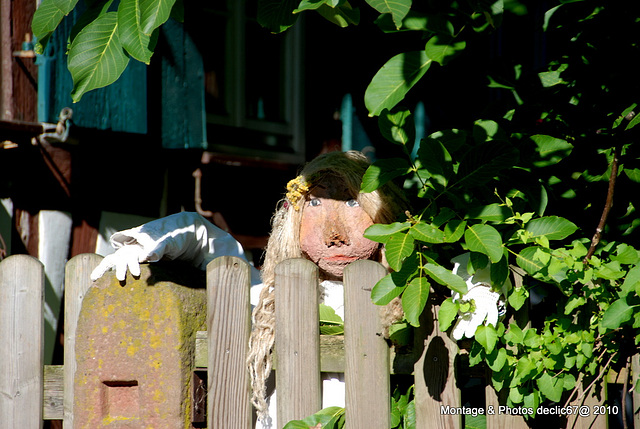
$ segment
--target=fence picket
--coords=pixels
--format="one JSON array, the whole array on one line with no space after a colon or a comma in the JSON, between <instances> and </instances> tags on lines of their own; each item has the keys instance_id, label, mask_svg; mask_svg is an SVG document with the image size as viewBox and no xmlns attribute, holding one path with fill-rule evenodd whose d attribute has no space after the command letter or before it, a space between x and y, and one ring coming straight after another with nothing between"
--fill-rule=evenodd
<instances>
[{"instance_id":1,"label":"fence picket","mask_svg":"<svg viewBox=\"0 0 640 429\"><path fill-rule=\"evenodd\" d=\"M43 336L44 326L43 319L44 269L40 261L28 255L13 255L2 261L0 265L0 337L3 343L0 352L0 428L5 429L43 427Z\"/></svg>"},{"instance_id":2,"label":"fence picket","mask_svg":"<svg viewBox=\"0 0 640 429\"><path fill-rule=\"evenodd\" d=\"M276 310L276 342L275 347L277 358L276 378L278 427L291 420L302 419L320 410L322 398L321 393L319 332L318 283L318 267L307 259L289 259L276 266L275 306Z\"/></svg>"},{"instance_id":3,"label":"fence picket","mask_svg":"<svg viewBox=\"0 0 640 429\"><path fill-rule=\"evenodd\" d=\"M415 383L416 427L421 428L456 429L463 427L461 415L455 412L461 405L461 395L455 381L455 362L458 350L457 344L445 333L441 332L438 323L438 307L429 299L423 319L424 327L427 334L425 341L425 347L422 355L415 365ZM455 411L450 411L451 407Z\"/></svg>"},{"instance_id":4,"label":"fence picket","mask_svg":"<svg viewBox=\"0 0 640 429\"><path fill-rule=\"evenodd\" d=\"M348 428L388 429L390 425L390 391L389 368L389 348L384 337L379 312L381 308L371 302L371 290L378 281L387 274L387 270L377 262L363 260L352 263L345 270L344 283L345 303L345 342L346 424Z\"/></svg>"},{"instance_id":5,"label":"fence picket","mask_svg":"<svg viewBox=\"0 0 640 429\"><path fill-rule=\"evenodd\" d=\"M90 273L100 262L103 258L96 254L80 254L68 261L65 268L65 277L64 340L64 397L63 402L64 414L63 424L65 428L73 428L74 379L76 367L75 344L78 319L84 297L91 285Z\"/></svg>"},{"instance_id":6,"label":"fence picket","mask_svg":"<svg viewBox=\"0 0 640 429\"><path fill-rule=\"evenodd\" d=\"M250 386L246 364L246 357L251 326L249 293L250 283L250 268L246 262L236 257L224 256L216 259L207 265L207 321L208 343L208 381L207 424L210 429L250 429L251 423Z\"/></svg>"}]
</instances>

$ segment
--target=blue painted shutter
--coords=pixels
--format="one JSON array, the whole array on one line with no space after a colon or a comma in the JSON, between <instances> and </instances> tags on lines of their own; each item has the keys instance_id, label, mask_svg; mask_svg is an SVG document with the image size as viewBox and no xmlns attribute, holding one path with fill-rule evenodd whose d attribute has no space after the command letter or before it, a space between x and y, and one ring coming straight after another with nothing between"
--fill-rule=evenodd
<instances>
[{"instance_id":1,"label":"blue painted shutter","mask_svg":"<svg viewBox=\"0 0 640 429\"><path fill-rule=\"evenodd\" d=\"M206 149L207 145L204 93L204 73L202 57L195 43L182 24L171 19L162 26L161 38L163 43L162 56L162 119L161 123L162 145L166 148L187 148Z\"/></svg>"},{"instance_id":2,"label":"blue painted shutter","mask_svg":"<svg viewBox=\"0 0 640 429\"><path fill-rule=\"evenodd\" d=\"M41 121L56 123L62 107L71 107L73 111L73 123L82 127L143 134L147 134L147 66L132 58L127 68L118 80L111 85L86 93L78 103L73 103L70 94L74 83L67 68L67 42L73 26L82 11L73 10L62 22L49 42L44 56L37 61L41 64L39 82L39 117Z\"/></svg>"}]
</instances>

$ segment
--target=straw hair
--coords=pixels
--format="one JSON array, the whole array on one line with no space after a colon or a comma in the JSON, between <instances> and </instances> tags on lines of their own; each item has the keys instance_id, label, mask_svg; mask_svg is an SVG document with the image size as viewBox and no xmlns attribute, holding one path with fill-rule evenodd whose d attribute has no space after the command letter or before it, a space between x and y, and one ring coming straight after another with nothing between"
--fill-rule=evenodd
<instances>
[{"instance_id":1,"label":"straw hair","mask_svg":"<svg viewBox=\"0 0 640 429\"><path fill-rule=\"evenodd\" d=\"M272 368L271 354L275 338L275 266L286 259L303 257L300 245L300 227L304 209L297 209L297 201L293 204L285 199L280 202L272 221L272 231L268 241L262 272L263 289L260 294L259 301L253 312L253 327L249 345L248 363L251 377L252 402L261 421L268 419L268 405L266 399L266 382ZM362 178L369 165L367 158L358 151L348 152L332 152L321 155L308 163L302 170L299 177L310 184L309 189L330 175L344 183L350 194L356 196L360 205L375 223L392 223L408 206L400 190L391 183L371 193L360 193ZM379 262L383 262L383 256L379 253Z\"/></svg>"}]
</instances>

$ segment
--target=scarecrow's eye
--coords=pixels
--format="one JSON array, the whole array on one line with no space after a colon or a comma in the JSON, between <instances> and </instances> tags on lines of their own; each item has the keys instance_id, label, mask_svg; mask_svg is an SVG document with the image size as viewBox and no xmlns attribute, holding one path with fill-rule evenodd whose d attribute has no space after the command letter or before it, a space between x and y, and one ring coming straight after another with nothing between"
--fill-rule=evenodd
<instances>
[{"instance_id":1,"label":"scarecrow's eye","mask_svg":"<svg viewBox=\"0 0 640 429\"><path fill-rule=\"evenodd\" d=\"M349 207L358 207L359 205L358 201L355 199L351 199L345 202L345 204Z\"/></svg>"},{"instance_id":2,"label":"scarecrow's eye","mask_svg":"<svg viewBox=\"0 0 640 429\"><path fill-rule=\"evenodd\" d=\"M319 199L315 198L311 199L310 198L309 204L310 206L315 207L321 205L321 201Z\"/></svg>"}]
</instances>

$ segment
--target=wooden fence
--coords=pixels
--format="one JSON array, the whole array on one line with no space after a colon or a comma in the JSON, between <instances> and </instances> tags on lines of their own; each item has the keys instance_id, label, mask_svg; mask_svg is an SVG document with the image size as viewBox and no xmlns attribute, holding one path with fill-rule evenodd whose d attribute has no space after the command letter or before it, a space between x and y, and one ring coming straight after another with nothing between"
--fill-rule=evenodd
<instances>
[{"instance_id":1,"label":"wooden fence","mask_svg":"<svg viewBox=\"0 0 640 429\"><path fill-rule=\"evenodd\" d=\"M278 417L281 427L285 421L307 417L321 408L321 372L344 372L346 389L346 420L349 428L389 429L390 425L390 373L414 373L417 428L459 429L465 427L459 378L464 371L457 344L438 329L437 306L430 301L410 354L392 354L382 334L378 307L370 302L371 287L387 273L381 265L371 261L357 261L345 269L345 337L319 337L318 329L317 267L309 261L296 259L283 262L277 268L276 384L278 388ZM13 255L0 263L0 429L41 428L43 420L63 420L66 428L73 428L74 376L76 365L74 353L76 326L83 298L91 286L89 274L102 258L91 253L73 257L67 264L65 275L65 305L64 366L43 366L43 301L44 277L42 263L26 255ZM209 428L231 428L248 429L252 425L248 375L245 362L250 331L249 268L241 259L221 256L207 266L207 332L198 333L193 371L201 373L206 368L209 389L207 393L206 421ZM487 428L527 428L527 424L522 417L498 412L500 403L493 389L486 386L484 412L492 407L497 412L486 416ZM592 411L588 417L569 418L565 426L575 428L607 428L607 415L594 415ZM587 395L577 405L595 406L602 403ZM633 403L640 404L635 394Z\"/></svg>"}]
</instances>

